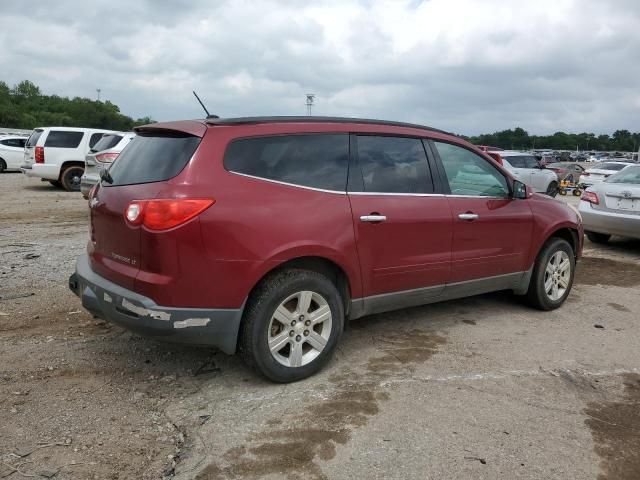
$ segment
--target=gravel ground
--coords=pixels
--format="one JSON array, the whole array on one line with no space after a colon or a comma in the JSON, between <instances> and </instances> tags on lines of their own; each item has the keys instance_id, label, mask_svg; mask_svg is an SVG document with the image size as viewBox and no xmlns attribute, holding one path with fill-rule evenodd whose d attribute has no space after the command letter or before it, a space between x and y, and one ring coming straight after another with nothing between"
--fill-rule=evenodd
<instances>
[{"instance_id":1,"label":"gravel ground","mask_svg":"<svg viewBox=\"0 0 640 480\"><path fill-rule=\"evenodd\" d=\"M640 242L617 240L604 247L587 243L571 296L564 308L552 313L532 311L504 292L368 317L351 323L333 363L313 378L290 385L274 385L248 371L238 359L206 350L155 343L90 317L66 287L67 279L87 240L86 203L78 194L66 193L17 173L0 176L0 478L22 478L25 474L60 479L174 478L178 479L277 478L345 479L378 478L417 479L572 478L637 479L640 471L640 339L638 324L640 272Z\"/></svg>"}]
</instances>

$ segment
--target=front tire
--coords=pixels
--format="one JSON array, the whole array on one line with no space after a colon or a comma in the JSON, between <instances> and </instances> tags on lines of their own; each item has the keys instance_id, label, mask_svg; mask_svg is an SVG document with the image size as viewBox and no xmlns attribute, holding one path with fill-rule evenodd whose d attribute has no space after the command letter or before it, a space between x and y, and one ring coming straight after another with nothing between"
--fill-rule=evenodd
<instances>
[{"instance_id":1,"label":"front tire","mask_svg":"<svg viewBox=\"0 0 640 480\"><path fill-rule=\"evenodd\" d=\"M592 242L598 244L606 244L609 240L611 236L612 235L593 232L587 231L585 233L588 239Z\"/></svg>"},{"instance_id":2,"label":"front tire","mask_svg":"<svg viewBox=\"0 0 640 480\"><path fill-rule=\"evenodd\" d=\"M63 188L67 191L80 191L81 182L81 178L84 172L84 168L80 166L76 165L71 165L63 170L60 179Z\"/></svg>"},{"instance_id":3,"label":"front tire","mask_svg":"<svg viewBox=\"0 0 640 480\"><path fill-rule=\"evenodd\" d=\"M569 295L573 283L575 271L575 256L571 245L565 240L558 238L553 238L544 245L536 260L527 294L527 300L529 304L538 309L546 311L555 309L561 306Z\"/></svg>"},{"instance_id":4,"label":"front tire","mask_svg":"<svg viewBox=\"0 0 640 480\"><path fill-rule=\"evenodd\" d=\"M7 168L6 162L1 158L0 159L0 174L4 172Z\"/></svg>"},{"instance_id":5,"label":"front tire","mask_svg":"<svg viewBox=\"0 0 640 480\"><path fill-rule=\"evenodd\" d=\"M245 363L271 380L280 383L289 383L308 377L319 371L331 358L341 336L344 324L344 311L342 299L334 284L326 277L316 272L298 269L290 269L275 273L266 278L251 296L244 314L240 335L240 353Z\"/></svg>"}]
</instances>

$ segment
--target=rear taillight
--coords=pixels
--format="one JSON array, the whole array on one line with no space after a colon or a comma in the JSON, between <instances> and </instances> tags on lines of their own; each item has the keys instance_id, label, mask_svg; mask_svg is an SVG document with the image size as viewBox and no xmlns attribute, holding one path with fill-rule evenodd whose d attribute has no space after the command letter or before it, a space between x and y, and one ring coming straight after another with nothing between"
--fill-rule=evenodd
<instances>
[{"instance_id":1,"label":"rear taillight","mask_svg":"<svg viewBox=\"0 0 640 480\"><path fill-rule=\"evenodd\" d=\"M40 146L36 146L35 149L34 155L35 161L35 163L44 163L45 160L44 155L44 147Z\"/></svg>"},{"instance_id":2,"label":"rear taillight","mask_svg":"<svg viewBox=\"0 0 640 480\"><path fill-rule=\"evenodd\" d=\"M112 163L119 155L119 153L113 152L106 152L108 153L104 153L96 155L95 158L98 162L105 163Z\"/></svg>"},{"instance_id":3,"label":"rear taillight","mask_svg":"<svg viewBox=\"0 0 640 480\"><path fill-rule=\"evenodd\" d=\"M596 193L594 192L588 191L584 191L581 197L581 200L586 201L592 204L599 205L599 199Z\"/></svg>"},{"instance_id":4,"label":"rear taillight","mask_svg":"<svg viewBox=\"0 0 640 480\"><path fill-rule=\"evenodd\" d=\"M124 213L125 218L130 225L142 225L150 230L165 230L173 228L188 221L201 213L215 203L215 199L156 199L152 200L135 200L129 203Z\"/></svg>"}]
</instances>

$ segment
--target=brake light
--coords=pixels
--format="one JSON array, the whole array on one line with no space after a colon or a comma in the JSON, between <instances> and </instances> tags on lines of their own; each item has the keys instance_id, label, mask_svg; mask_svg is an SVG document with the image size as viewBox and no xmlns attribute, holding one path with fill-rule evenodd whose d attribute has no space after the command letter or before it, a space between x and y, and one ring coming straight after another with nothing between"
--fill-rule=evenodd
<instances>
[{"instance_id":1,"label":"brake light","mask_svg":"<svg viewBox=\"0 0 640 480\"><path fill-rule=\"evenodd\" d=\"M588 191L584 191L581 197L581 200L586 201L592 204L599 205L599 199L596 193L594 192Z\"/></svg>"},{"instance_id":2,"label":"brake light","mask_svg":"<svg viewBox=\"0 0 640 480\"><path fill-rule=\"evenodd\" d=\"M35 158L35 163L44 163L45 158L44 157L44 147L40 146L36 146L34 154Z\"/></svg>"},{"instance_id":3,"label":"brake light","mask_svg":"<svg viewBox=\"0 0 640 480\"><path fill-rule=\"evenodd\" d=\"M125 218L130 225L142 225L150 230L168 230L184 223L198 215L215 203L215 199L184 199L165 199L143 200L135 200L129 203L124 213Z\"/></svg>"},{"instance_id":4,"label":"brake light","mask_svg":"<svg viewBox=\"0 0 640 480\"><path fill-rule=\"evenodd\" d=\"M105 163L112 163L119 155L119 153L115 152L106 152L108 153L104 153L96 155L95 158L98 162Z\"/></svg>"}]
</instances>

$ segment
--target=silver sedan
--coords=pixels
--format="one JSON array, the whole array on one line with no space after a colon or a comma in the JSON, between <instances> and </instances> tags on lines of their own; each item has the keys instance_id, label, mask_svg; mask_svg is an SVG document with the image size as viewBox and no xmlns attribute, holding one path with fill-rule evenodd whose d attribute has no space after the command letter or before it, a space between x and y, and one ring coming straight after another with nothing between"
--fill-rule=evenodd
<instances>
[{"instance_id":1,"label":"silver sedan","mask_svg":"<svg viewBox=\"0 0 640 480\"><path fill-rule=\"evenodd\" d=\"M632 165L609 177L602 182L590 187L583 193L578 210L582 216L586 235L592 242L601 243L607 242L612 234L632 238L640 239L640 165Z\"/></svg>"}]
</instances>

